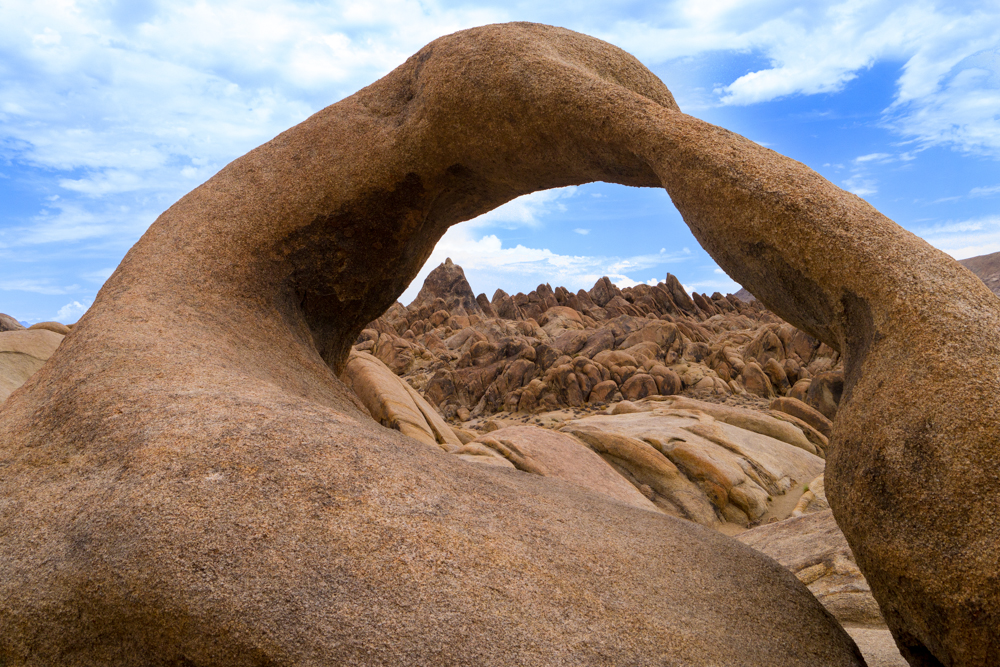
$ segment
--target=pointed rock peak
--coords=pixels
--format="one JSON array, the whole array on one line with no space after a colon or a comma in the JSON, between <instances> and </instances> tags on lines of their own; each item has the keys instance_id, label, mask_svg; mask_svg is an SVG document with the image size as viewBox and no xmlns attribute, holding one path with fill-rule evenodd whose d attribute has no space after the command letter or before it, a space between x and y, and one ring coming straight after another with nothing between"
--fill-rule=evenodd
<instances>
[{"instance_id":1,"label":"pointed rock peak","mask_svg":"<svg viewBox=\"0 0 1000 667\"><path fill-rule=\"evenodd\" d=\"M483 314L481 309L461 267L455 264L448 258L428 275L421 289L413 303L408 307L412 310L417 309L438 299L442 299L446 305L446 309L453 315L462 315Z\"/></svg>"},{"instance_id":2,"label":"pointed rock peak","mask_svg":"<svg viewBox=\"0 0 1000 667\"><path fill-rule=\"evenodd\" d=\"M695 303L691 297L684 289L679 280L673 275L667 272L666 281L666 286L677 306L686 311L693 313L696 309Z\"/></svg>"},{"instance_id":3,"label":"pointed rock peak","mask_svg":"<svg viewBox=\"0 0 1000 667\"><path fill-rule=\"evenodd\" d=\"M622 295L620 291L610 280L606 275L598 280L590 291L589 296L598 306L603 307L613 298Z\"/></svg>"}]
</instances>

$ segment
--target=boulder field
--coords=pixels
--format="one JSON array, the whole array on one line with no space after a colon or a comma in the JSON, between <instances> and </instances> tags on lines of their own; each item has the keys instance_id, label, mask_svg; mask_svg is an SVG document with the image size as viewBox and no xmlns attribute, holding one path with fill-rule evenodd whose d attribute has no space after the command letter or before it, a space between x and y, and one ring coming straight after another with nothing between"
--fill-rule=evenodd
<instances>
[{"instance_id":1,"label":"boulder field","mask_svg":"<svg viewBox=\"0 0 1000 667\"><path fill-rule=\"evenodd\" d=\"M236 160L164 213L133 248L47 363L5 401L0 412L0 660L7 665L631 664L704 665L860 665L864 662L852 638L792 573L764 554L703 526L639 506L642 501L594 472L565 470L509 435L495 442L549 477L501 465L480 465L380 424L337 376L345 371L359 334L401 294L447 228L530 191L597 180L667 189L693 233L725 270L781 318L842 354L845 372L825 459L825 490L834 515L901 651L911 665L988 665L998 652L996 423L1000 370L1000 301L970 272L802 165L680 111L666 87L632 57L611 45L565 30L530 23L479 27L436 40L387 76ZM601 417L567 437L591 434L598 457L635 438ZM712 416L698 430L732 439L727 420ZM672 442L652 448L669 460Z\"/></svg>"},{"instance_id":2,"label":"boulder field","mask_svg":"<svg viewBox=\"0 0 1000 667\"><path fill-rule=\"evenodd\" d=\"M663 395L685 393L720 400L731 397L742 403L766 405L777 398L776 410L808 422L824 436L812 438L822 450L830 433L830 421L842 393L843 366L838 352L785 322L755 302L746 303L732 296L687 294L676 277L668 273L664 283L619 289L604 276L588 291L571 292L544 284L529 293L510 296L498 288L491 301L483 293L475 298L461 268L448 259L429 274L416 300L407 307L397 303L363 329L353 349L374 355L417 390L448 419L466 421L502 412L527 414Z\"/></svg>"}]
</instances>

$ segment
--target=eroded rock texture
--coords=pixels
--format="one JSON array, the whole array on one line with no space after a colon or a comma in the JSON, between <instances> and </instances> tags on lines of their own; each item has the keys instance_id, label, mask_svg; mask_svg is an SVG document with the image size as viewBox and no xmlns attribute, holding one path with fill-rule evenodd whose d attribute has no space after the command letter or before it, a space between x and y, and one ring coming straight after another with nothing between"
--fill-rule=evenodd
<instances>
[{"instance_id":1,"label":"eroded rock texture","mask_svg":"<svg viewBox=\"0 0 1000 667\"><path fill-rule=\"evenodd\" d=\"M482 293L476 298L460 267L448 260L429 274L416 300L408 306L396 303L361 331L354 349L373 354L420 392L447 418L463 420L499 413L533 413L685 392L722 398L734 395L762 402L779 396L775 411L806 413L785 397L794 391L806 401L815 400L815 418L829 429L829 422L818 410L834 411L841 394L829 394L825 377L843 377L839 353L783 321L756 303L751 306L731 296L686 294L675 276L668 274L664 283L619 289L603 276L591 290L574 293L544 284L527 294L509 295L498 289L491 303ZM828 434L815 436L819 449L826 449ZM813 376L820 378L810 393Z\"/></svg>"},{"instance_id":2,"label":"eroded rock texture","mask_svg":"<svg viewBox=\"0 0 1000 667\"><path fill-rule=\"evenodd\" d=\"M235 161L169 209L134 247L49 363L8 400L0 413L0 657L8 664L678 664L861 665L855 645L794 576L757 552L693 524L615 502L565 482L495 467L475 466L376 424L336 378L358 333L402 292L447 227L532 190L597 180L667 188L693 232L724 268L782 317L845 353L847 364L827 481L829 499L891 627L916 664L984 664L997 634L994 449L998 371L996 300L974 276L808 169L736 135L680 113L667 88L632 57L592 38L545 26L516 24L475 29L437 40L384 78ZM978 354L964 356L939 341L942 326L962 327ZM902 380L883 383L890 367Z\"/></svg>"}]
</instances>

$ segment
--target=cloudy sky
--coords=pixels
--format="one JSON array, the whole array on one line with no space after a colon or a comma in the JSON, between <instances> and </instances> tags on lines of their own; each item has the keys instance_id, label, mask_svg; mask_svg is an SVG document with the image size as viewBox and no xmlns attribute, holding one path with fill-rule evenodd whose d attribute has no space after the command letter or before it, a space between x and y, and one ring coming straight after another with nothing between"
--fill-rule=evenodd
<instances>
[{"instance_id":1,"label":"cloudy sky","mask_svg":"<svg viewBox=\"0 0 1000 667\"><path fill-rule=\"evenodd\" d=\"M743 135L809 165L838 186L862 196L898 223L959 259L1000 250L1000 6L995 2L692 0L629 2L446 2L407 0L364 2L88 0L3 0L0 11L0 310L25 321L76 321L126 252L163 210L232 160L315 112L381 77L435 37L484 23L526 20L560 25L602 38L634 54L670 87L684 111ZM425 272L448 256L464 267L475 292L528 291L540 282L588 289L603 274L622 286L663 279L668 270L697 291L734 291L738 288L698 246L664 192L597 184L530 195L450 230L402 301L414 297Z\"/></svg>"}]
</instances>

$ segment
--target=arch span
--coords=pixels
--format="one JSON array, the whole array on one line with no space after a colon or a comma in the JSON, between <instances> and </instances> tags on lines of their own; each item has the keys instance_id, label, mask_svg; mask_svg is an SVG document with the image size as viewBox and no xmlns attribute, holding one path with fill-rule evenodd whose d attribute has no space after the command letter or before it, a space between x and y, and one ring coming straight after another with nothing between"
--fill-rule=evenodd
<instances>
[{"instance_id":1,"label":"arch span","mask_svg":"<svg viewBox=\"0 0 1000 667\"><path fill-rule=\"evenodd\" d=\"M133 248L49 364L8 401L0 415L1 564L12 575L0 578L0 657L63 664L74 650L85 664L159 652L165 664L267 664L383 661L548 664L563 662L813 665L861 664L852 642L791 575L732 541L693 526L621 507L564 486L445 460L372 422L335 376L356 334L403 291L446 228L531 191L598 180L666 189L698 239L724 269L782 317L842 351L847 362L846 394L834 430L827 482L833 507L895 635L915 664L983 664L996 634L1000 596L980 586L995 581L997 484L992 476L1000 369L997 301L974 275L797 162L680 112L668 89L636 60L615 47L566 30L528 23L483 27L438 39L381 80L246 154L168 209ZM965 506L976 507L981 521L955 516Z\"/></svg>"}]
</instances>

